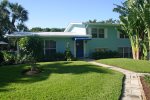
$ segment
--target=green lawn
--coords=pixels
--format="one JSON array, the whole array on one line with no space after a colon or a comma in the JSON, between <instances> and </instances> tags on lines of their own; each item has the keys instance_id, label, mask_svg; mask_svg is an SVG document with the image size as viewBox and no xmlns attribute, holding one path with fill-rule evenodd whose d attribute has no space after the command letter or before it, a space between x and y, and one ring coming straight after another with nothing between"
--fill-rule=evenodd
<instances>
[{"instance_id":1,"label":"green lawn","mask_svg":"<svg viewBox=\"0 0 150 100\"><path fill-rule=\"evenodd\" d=\"M113 58L109 59L101 59L96 61L99 62L106 64L115 66L123 68L129 70L137 72L150 73L150 61L139 60L135 60L126 58Z\"/></svg>"},{"instance_id":2,"label":"green lawn","mask_svg":"<svg viewBox=\"0 0 150 100\"><path fill-rule=\"evenodd\" d=\"M30 77L28 76L22 75L20 74L22 70L23 69L27 67L26 65L22 65L6 66L0 67L0 99L3 100L51 100L49 99L56 100L118 100L119 97L121 93L122 83L123 74L122 74L118 72L99 67L92 65L85 63L87 62L80 61L77 61L73 62L68 62L70 63L62 62L55 62L39 63L39 66L43 68L43 72L38 75Z\"/></svg>"}]
</instances>

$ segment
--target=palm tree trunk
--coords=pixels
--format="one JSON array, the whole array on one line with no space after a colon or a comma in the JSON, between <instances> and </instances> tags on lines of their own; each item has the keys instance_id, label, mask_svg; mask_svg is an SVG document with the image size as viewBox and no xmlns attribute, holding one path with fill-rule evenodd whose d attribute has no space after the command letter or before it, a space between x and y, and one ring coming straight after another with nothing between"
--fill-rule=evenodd
<instances>
[{"instance_id":1,"label":"palm tree trunk","mask_svg":"<svg viewBox=\"0 0 150 100\"><path fill-rule=\"evenodd\" d=\"M148 34L148 45L149 43L148 48L148 57L150 61L150 28L147 28Z\"/></svg>"},{"instance_id":2,"label":"palm tree trunk","mask_svg":"<svg viewBox=\"0 0 150 100\"><path fill-rule=\"evenodd\" d=\"M136 59L136 51L135 48L136 50L135 45L133 38L133 36L129 36L130 41L131 43L132 51L132 55L133 59Z\"/></svg>"},{"instance_id":3,"label":"palm tree trunk","mask_svg":"<svg viewBox=\"0 0 150 100\"><path fill-rule=\"evenodd\" d=\"M139 37L137 32L135 40L136 39L135 41L136 49L136 60L139 60Z\"/></svg>"}]
</instances>

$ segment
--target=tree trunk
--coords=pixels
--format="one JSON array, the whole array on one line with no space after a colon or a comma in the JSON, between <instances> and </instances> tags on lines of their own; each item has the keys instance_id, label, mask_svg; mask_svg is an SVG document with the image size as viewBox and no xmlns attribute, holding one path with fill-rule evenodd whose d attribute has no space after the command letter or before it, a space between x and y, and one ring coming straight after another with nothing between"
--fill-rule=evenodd
<instances>
[{"instance_id":1,"label":"tree trunk","mask_svg":"<svg viewBox=\"0 0 150 100\"><path fill-rule=\"evenodd\" d=\"M134 49L135 49L132 45L132 55L133 59L136 59L136 54Z\"/></svg>"},{"instance_id":2,"label":"tree trunk","mask_svg":"<svg viewBox=\"0 0 150 100\"><path fill-rule=\"evenodd\" d=\"M148 48L148 58L150 61L150 28L147 29L148 33L148 45L149 43Z\"/></svg>"},{"instance_id":3,"label":"tree trunk","mask_svg":"<svg viewBox=\"0 0 150 100\"><path fill-rule=\"evenodd\" d=\"M136 52L136 60L139 60L139 47L135 48L137 49Z\"/></svg>"}]
</instances>

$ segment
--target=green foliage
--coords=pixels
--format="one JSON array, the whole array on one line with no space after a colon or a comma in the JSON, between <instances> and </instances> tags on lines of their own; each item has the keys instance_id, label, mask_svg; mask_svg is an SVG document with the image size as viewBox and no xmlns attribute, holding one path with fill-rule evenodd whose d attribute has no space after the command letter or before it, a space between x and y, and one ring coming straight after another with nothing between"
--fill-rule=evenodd
<instances>
[{"instance_id":1,"label":"green foliage","mask_svg":"<svg viewBox=\"0 0 150 100\"><path fill-rule=\"evenodd\" d=\"M21 38L18 42L21 52L21 54L25 54L28 55L32 54L32 55L36 60L40 60L43 54L43 52L42 39L40 37L36 36L31 36L33 37L25 37Z\"/></svg>"},{"instance_id":2,"label":"green foliage","mask_svg":"<svg viewBox=\"0 0 150 100\"><path fill-rule=\"evenodd\" d=\"M15 56L16 58L15 54L14 54L11 52L4 51L2 52L3 54L4 60L4 64L15 64Z\"/></svg>"},{"instance_id":3,"label":"green foliage","mask_svg":"<svg viewBox=\"0 0 150 100\"><path fill-rule=\"evenodd\" d=\"M100 51L98 52L93 52L92 55L93 60L94 59L98 59L111 58L115 58L119 57L119 53L115 51Z\"/></svg>"},{"instance_id":4,"label":"green foliage","mask_svg":"<svg viewBox=\"0 0 150 100\"><path fill-rule=\"evenodd\" d=\"M4 57L2 52L0 52L0 65L1 65L3 61L4 63Z\"/></svg>"},{"instance_id":5,"label":"green foliage","mask_svg":"<svg viewBox=\"0 0 150 100\"><path fill-rule=\"evenodd\" d=\"M65 52L65 59L68 61L72 61L73 57L72 52L71 54L69 43L67 43L67 46Z\"/></svg>"},{"instance_id":6,"label":"green foliage","mask_svg":"<svg viewBox=\"0 0 150 100\"><path fill-rule=\"evenodd\" d=\"M28 20L28 14L27 10L24 9L20 4L16 3L12 3L7 0L3 0L1 1L0 2L0 33L1 33L0 35L0 39L4 39L3 35L5 35L7 33L11 33L15 31L22 31L27 30L27 28L24 24L24 22Z\"/></svg>"},{"instance_id":7,"label":"green foliage","mask_svg":"<svg viewBox=\"0 0 150 100\"><path fill-rule=\"evenodd\" d=\"M145 81L149 83L150 86L150 76L145 76L144 79L147 80Z\"/></svg>"},{"instance_id":8,"label":"green foliage","mask_svg":"<svg viewBox=\"0 0 150 100\"><path fill-rule=\"evenodd\" d=\"M65 56L64 53L61 53L57 52L59 53L54 53L49 56L50 55L45 55L41 61L45 61L43 62L48 61L64 61L65 60Z\"/></svg>"},{"instance_id":9,"label":"green foliage","mask_svg":"<svg viewBox=\"0 0 150 100\"><path fill-rule=\"evenodd\" d=\"M115 20L111 18L107 20L105 20L97 21L96 19L92 20L90 20L86 23L98 23L111 24L118 24L119 22L119 20Z\"/></svg>"},{"instance_id":10,"label":"green foliage","mask_svg":"<svg viewBox=\"0 0 150 100\"><path fill-rule=\"evenodd\" d=\"M147 51L149 50L150 46L150 1L148 0L127 0L121 5L117 5L115 6L117 7L112 10L120 14L119 19L120 17L120 25L122 30L126 32L126 33L129 37L131 42L131 44L133 51L133 57L134 59L138 59L139 51L140 48L143 54L141 54L142 58L146 59L148 54ZM148 46L149 44L149 48ZM140 45L141 44L143 45ZM136 56L138 57L135 57Z\"/></svg>"},{"instance_id":11,"label":"green foliage","mask_svg":"<svg viewBox=\"0 0 150 100\"><path fill-rule=\"evenodd\" d=\"M62 32L66 29L62 28L45 28L35 27L30 30L32 32Z\"/></svg>"}]
</instances>

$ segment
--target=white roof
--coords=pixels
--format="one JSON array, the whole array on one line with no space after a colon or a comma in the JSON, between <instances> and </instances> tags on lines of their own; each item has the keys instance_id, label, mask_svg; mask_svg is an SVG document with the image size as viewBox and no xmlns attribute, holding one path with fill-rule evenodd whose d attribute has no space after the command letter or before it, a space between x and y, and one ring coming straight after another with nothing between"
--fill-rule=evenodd
<instances>
[{"instance_id":1,"label":"white roof","mask_svg":"<svg viewBox=\"0 0 150 100\"><path fill-rule=\"evenodd\" d=\"M0 41L0 44L9 44L3 41Z\"/></svg>"},{"instance_id":2,"label":"white roof","mask_svg":"<svg viewBox=\"0 0 150 100\"><path fill-rule=\"evenodd\" d=\"M68 32L68 30L72 27L74 26L72 25L84 25L81 23L69 23L69 25L65 28L64 32Z\"/></svg>"},{"instance_id":3,"label":"white roof","mask_svg":"<svg viewBox=\"0 0 150 100\"><path fill-rule=\"evenodd\" d=\"M50 37L79 37L77 36L86 37L90 37L90 35L86 35L86 33L84 34L69 32L15 32L11 34L8 34L5 36L10 37L18 37L31 36L37 36Z\"/></svg>"}]
</instances>

